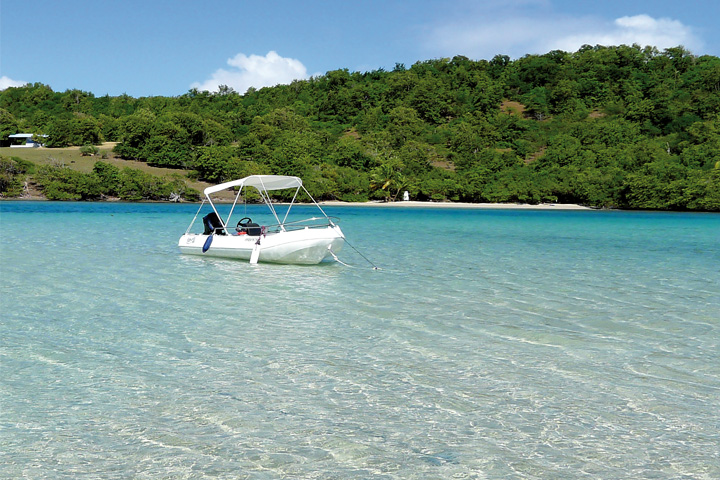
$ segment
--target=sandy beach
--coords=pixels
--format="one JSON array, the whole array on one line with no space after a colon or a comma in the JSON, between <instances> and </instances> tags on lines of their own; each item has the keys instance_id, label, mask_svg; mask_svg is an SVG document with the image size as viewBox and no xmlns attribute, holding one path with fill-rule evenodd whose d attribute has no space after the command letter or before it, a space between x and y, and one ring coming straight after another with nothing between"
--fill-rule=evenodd
<instances>
[{"instance_id":1,"label":"sandy beach","mask_svg":"<svg viewBox=\"0 0 720 480\"><path fill-rule=\"evenodd\" d=\"M518 209L541 210L589 210L592 208L575 204L536 204L504 203L473 203L451 202L433 202L411 201L383 202L362 202L356 203L337 201L323 201L318 203L323 206L359 206L364 207L397 208L417 207L428 208L459 208L482 209Z\"/></svg>"},{"instance_id":2,"label":"sandy beach","mask_svg":"<svg viewBox=\"0 0 720 480\"><path fill-rule=\"evenodd\" d=\"M496 209L552 210L590 210L594 208L573 204L536 204L504 203L479 203L445 202L402 201L394 202L381 202L377 201L361 202L319 201L318 204L322 206L370 207L379 208L439 208ZM47 201L46 197L37 193L16 197L0 197L0 201ZM234 198L230 195L225 198L221 198L215 203L222 204L232 203ZM99 202L118 202L118 198L109 198L95 201ZM140 203L166 203L163 201L141 201ZM303 202L295 202L299 205L308 204ZM184 201L180 203L201 203ZM281 205L285 202L277 202Z\"/></svg>"}]
</instances>

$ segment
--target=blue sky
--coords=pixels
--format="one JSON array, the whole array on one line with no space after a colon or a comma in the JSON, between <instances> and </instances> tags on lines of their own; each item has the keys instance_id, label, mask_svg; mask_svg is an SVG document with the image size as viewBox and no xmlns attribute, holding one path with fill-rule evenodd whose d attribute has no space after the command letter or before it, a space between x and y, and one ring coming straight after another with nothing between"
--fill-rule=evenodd
<instances>
[{"instance_id":1,"label":"blue sky","mask_svg":"<svg viewBox=\"0 0 720 480\"><path fill-rule=\"evenodd\" d=\"M499 53L515 59L529 53L544 53L555 49L574 51L584 44L616 45L637 43L665 48L682 44L696 55L720 55L720 0L637 0L486 0L347 1L231 0L183 1L161 0L0 0L0 89L39 81L58 91L77 88L99 96L127 94L133 96L179 96L194 88L212 91L225 84L243 94L250 86L258 88L323 74L331 70L346 68L351 71L392 70L397 62L409 66L418 61L460 55L475 59L490 59Z\"/></svg>"}]
</instances>

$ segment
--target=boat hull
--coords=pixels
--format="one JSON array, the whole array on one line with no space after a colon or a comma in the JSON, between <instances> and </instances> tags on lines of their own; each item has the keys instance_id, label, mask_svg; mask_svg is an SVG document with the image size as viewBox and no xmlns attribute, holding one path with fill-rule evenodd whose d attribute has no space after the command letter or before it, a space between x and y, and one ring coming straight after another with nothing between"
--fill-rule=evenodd
<instances>
[{"instance_id":1,"label":"boat hull","mask_svg":"<svg viewBox=\"0 0 720 480\"><path fill-rule=\"evenodd\" d=\"M307 228L298 230L270 233L260 236L238 235L214 235L207 250L203 253L203 248L210 236L199 234L186 234L181 237L178 244L181 253L185 254L246 260L250 260L255 247L259 250L258 262L293 264L317 264L339 252L344 244L344 237L338 225L321 228Z\"/></svg>"}]
</instances>

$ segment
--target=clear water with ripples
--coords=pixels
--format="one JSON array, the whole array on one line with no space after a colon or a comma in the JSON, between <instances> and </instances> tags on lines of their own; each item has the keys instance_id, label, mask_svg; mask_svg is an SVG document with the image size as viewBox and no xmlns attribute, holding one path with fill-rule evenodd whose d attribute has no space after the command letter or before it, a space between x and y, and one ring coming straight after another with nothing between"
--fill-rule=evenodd
<instances>
[{"instance_id":1,"label":"clear water with ripples","mask_svg":"<svg viewBox=\"0 0 720 480\"><path fill-rule=\"evenodd\" d=\"M73 478L249 478L426 479L431 478L626 479L720 479L720 214L343 207L330 207L353 246L383 270L374 270L347 246L339 257L356 268L333 263L314 267L269 265L179 255L175 244L197 209L195 205L83 203L1 202L0 215L0 478ZM262 210L252 206L247 215L260 218Z\"/></svg>"}]
</instances>

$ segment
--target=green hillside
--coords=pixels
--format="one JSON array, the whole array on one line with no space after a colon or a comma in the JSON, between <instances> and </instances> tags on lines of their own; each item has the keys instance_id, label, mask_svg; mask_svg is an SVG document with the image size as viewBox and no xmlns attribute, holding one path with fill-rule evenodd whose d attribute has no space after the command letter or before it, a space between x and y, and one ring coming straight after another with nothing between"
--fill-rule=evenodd
<instances>
[{"instance_id":1,"label":"green hillside","mask_svg":"<svg viewBox=\"0 0 720 480\"><path fill-rule=\"evenodd\" d=\"M0 165L0 190L9 196L18 191L18 181L33 180L48 198L98 199L108 195L133 200L172 193L193 199L198 192L184 187L184 179L214 183L257 173L299 175L316 198L355 201L396 198L405 189L417 200L481 202L557 202L621 208L720 211L720 58L694 55L680 47L660 51L636 46L584 47L573 53L557 51L512 60L504 56L477 61L461 57L423 61L408 67L398 64L393 71L351 72L339 69L311 79L240 94L227 87L216 93L192 91L177 97L95 97L92 93L75 90L55 92L47 85L36 84L0 91L0 141L17 132L47 133L47 149L117 142L110 156L176 170L180 175L163 179L135 174L103 158L88 172L62 165L23 166L5 156Z\"/></svg>"}]
</instances>

